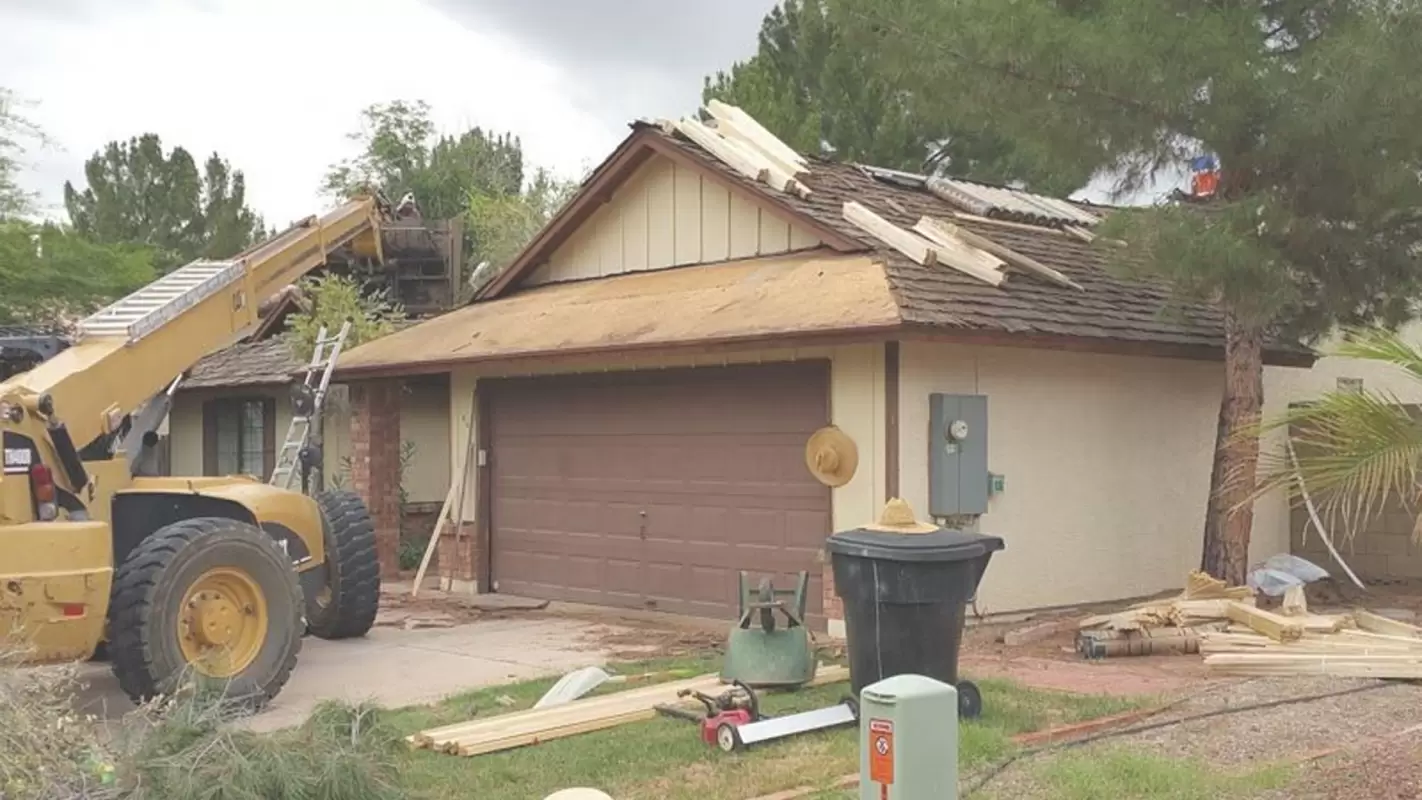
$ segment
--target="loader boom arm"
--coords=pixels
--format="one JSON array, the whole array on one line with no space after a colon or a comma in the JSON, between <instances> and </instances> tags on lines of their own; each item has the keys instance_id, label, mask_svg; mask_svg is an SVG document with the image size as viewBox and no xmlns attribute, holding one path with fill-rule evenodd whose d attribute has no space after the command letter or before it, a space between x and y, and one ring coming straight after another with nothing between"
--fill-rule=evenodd
<instances>
[{"instance_id":1,"label":"loader boom arm","mask_svg":"<svg viewBox=\"0 0 1422 800\"><path fill-rule=\"evenodd\" d=\"M358 197L318 218L313 216L227 260L194 261L162 277L83 320L77 343L27 372L0 382L0 398L18 399L28 412L43 416L41 398L51 399L54 416L63 420L74 443L79 447L118 430L124 418L204 357L249 335L259 323L258 308L262 303L325 261L332 251L351 243L359 253L380 258L379 218L383 208L373 197Z\"/></svg>"}]
</instances>

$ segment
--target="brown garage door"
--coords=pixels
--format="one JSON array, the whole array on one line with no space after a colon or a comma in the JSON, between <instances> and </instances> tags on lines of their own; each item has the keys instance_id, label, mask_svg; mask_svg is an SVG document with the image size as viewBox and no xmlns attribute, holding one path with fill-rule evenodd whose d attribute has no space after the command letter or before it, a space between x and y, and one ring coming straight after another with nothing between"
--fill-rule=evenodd
<instances>
[{"instance_id":1,"label":"brown garage door","mask_svg":"<svg viewBox=\"0 0 1422 800\"><path fill-rule=\"evenodd\" d=\"M810 609L816 623L822 607L817 554L830 530L830 491L809 476L803 457L806 438L829 419L827 362L799 362L775 365L674 370L498 381L489 386L492 482L492 567L495 590L508 594L726 618L735 615L737 569L781 576L777 585L789 587L788 576L802 569L811 572Z\"/></svg>"}]
</instances>

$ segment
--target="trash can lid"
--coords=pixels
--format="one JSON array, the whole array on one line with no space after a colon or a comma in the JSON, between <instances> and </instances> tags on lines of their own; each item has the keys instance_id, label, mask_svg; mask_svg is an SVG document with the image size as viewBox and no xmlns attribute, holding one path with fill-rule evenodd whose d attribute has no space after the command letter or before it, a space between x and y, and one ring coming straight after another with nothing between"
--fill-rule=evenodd
<instances>
[{"instance_id":1,"label":"trash can lid","mask_svg":"<svg viewBox=\"0 0 1422 800\"><path fill-rule=\"evenodd\" d=\"M909 562L937 562L971 560L1003 549L1005 545L1000 537L965 532L941 528L934 532L908 535L860 528L836 533L827 539L827 549L832 553L875 559Z\"/></svg>"}]
</instances>

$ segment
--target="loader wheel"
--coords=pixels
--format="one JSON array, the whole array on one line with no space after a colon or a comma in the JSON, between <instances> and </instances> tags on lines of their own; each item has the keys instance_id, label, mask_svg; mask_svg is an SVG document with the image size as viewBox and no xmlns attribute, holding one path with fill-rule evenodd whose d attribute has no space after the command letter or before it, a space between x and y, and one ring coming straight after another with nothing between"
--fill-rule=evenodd
<instances>
[{"instance_id":1,"label":"loader wheel","mask_svg":"<svg viewBox=\"0 0 1422 800\"><path fill-rule=\"evenodd\" d=\"M301 645L302 598L297 574L273 538L249 523L225 518L196 518L167 525L146 538L116 570L108 631L109 655L121 688L136 702L181 689L190 679L219 681L228 700L254 711L280 692L294 667Z\"/></svg>"},{"instance_id":2,"label":"loader wheel","mask_svg":"<svg viewBox=\"0 0 1422 800\"><path fill-rule=\"evenodd\" d=\"M320 494L316 498L322 512L326 558L326 585L307 599L307 625L312 634L327 640L366 636L374 623L379 604L380 577L373 522L362 499L352 491L335 490Z\"/></svg>"}]
</instances>

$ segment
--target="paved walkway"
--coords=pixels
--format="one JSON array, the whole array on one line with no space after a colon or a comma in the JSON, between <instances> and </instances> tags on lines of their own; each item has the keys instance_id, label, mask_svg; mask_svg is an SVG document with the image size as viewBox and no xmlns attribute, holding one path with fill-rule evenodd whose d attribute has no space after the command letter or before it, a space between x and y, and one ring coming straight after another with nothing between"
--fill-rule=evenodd
<instances>
[{"instance_id":1,"label":"paved walkway","mask_svg":"<svg viewBox=\"0 0 1422 800\"><path fill-rule=\"evenodd\" d=\"M598 641L612 630L608 625L570 619L549 618L513 619L484 620L445 629L408 631L377 626L366 638L331 642L307 636L289 683L267 709L251 721L253 729L270 730L301 723L321 699L371 700L388 707L430 703L454 693L487 686L559 674L583 667L605 663L609 654ZM85 679L91 684L79 702L82 711L109 717L121 715L134 708L118 688L107 663L85 664Z\"/></svg>"}]
</instances>

